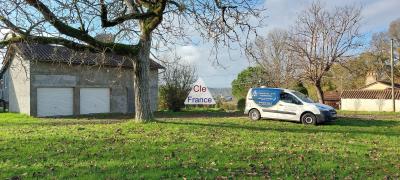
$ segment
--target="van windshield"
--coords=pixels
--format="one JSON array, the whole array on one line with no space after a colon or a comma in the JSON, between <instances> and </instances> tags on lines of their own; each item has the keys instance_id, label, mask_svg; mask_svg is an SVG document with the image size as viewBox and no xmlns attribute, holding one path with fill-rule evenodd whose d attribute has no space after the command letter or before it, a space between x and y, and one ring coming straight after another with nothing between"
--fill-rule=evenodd
<instances>
[{"instance_id":1,"label":"van windshield","mask_svg":"<svg viewBox=\"0 0 400 180\"><path fill-rule=\"evenodd\" d=\"M292 93L304 102L309 103L315 103L314 101L307 96L297 91L292 91Z\"/></svg>"}]
</instances>

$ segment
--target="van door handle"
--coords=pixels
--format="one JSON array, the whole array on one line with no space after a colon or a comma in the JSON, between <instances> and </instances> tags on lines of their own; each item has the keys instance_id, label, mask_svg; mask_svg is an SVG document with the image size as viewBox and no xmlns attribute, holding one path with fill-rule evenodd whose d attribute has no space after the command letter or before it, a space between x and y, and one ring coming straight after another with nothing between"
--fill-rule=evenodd
<instances>
[{"instance_id":1,"label":"van door handle","mask_svg":"<svg viewBox=\"0 0 400 180\"><path fill-rule=\"evenodd\" d=\"M282 104L278 104L280 106L284 106Z\"/></svg>"}]
</instances>

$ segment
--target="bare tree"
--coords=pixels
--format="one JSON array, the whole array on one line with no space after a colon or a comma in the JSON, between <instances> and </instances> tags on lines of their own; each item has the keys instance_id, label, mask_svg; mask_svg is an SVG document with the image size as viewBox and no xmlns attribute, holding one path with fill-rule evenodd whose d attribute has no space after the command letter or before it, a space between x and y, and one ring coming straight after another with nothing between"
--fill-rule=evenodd
<instances>
[{"instance_id":1,"label":"bare tree","mask_svg":"<svg viewBox=\"0 0 400 180\"><path fill-rule=\"evenodd\" d=\"M366 59L370 61L368 66L370 67L368 71L374 71L379 79L386 78L390 79L390 41L388 33L384 32L380 32L378 33L374 33L371 40L370 44L369 53L371 57L371 59Z\"/></svg>"},{"instance_id":2,"label":"bare tree","mask_svg":"<svg viewBox=\"0 0 400 180\"><path fill-rule=\"evenodd\" d=\"M166 70L162 75L161 79L162 83L159 89L160 97L160 101L161 105L172 111L180 111L183 106L184 108L184 102L189 93L191 89L191 85L197 80L196 69L191 65L186 63L182 63L180 57L177 57L171 62L164 63Z\"/></svg>"},{"instance_id":3,"label":"bare tree","mask_svg":"<svg viewBox=\"0 0 400 180\"><path fill-rule=\"evenodd\" d=\"M354 6L337 7L332 11L327 11L319 2L315 2L299 16L294 27L292 27L292 31L289 40L289 47L291 51L295 53L297 62L296 65L302 72L301 78L307 80L313 84L317 91L319 102L324 103L323 97L322 80L325 74L329 71L333 64L338 63L342 63L352 54L353 50L361 46L360 42L357 40L361 37L359 30L361 17L360 13L361 9Z\"/></svg>"},{"instance_id":4,"label":"bare tree","mask_svg":"<svg viewBox=\"0 0 400 180\"><path fill-rule=\"evenodd\" d=\"M262 67L267 74L267 77L271 83L276 87L289 87L296 77L296 70L293 62L294 60L292 52L288 50L288 45L287 47L288 39L288 32L284 30L279 29L275 29L269 33L266 38L260 36L256 39L254 44L252 44L250 52L248 50L250 56L256 63Z\"/></svg>"},{"instance_id":5,"label":"bare tree","mask_svg":"<svg viewBox=\"0 0 400 180\"><path fill-rule=\"evenodd\" d=\"M395 20L390 23L389 30L389 34L391 38L393 38L400 46L400 18L399 18Z\"/></svg>"},{"instance_id":6,"label":"bare tree","mask_svg":"<svg viewBox=\"0 0 400 180\"><path fill-rule=\"evenodd\" d=\"M217 58L219 48L224 47L231 48L239 46L247 48L247 38L255 36L257 27L261 26L263 9L261 0L215 0L211 1L191 0L0 0L0 29L4 28L12 30L11 35L0 42L0 46L4 47L11 43L27 41L28 42L57 44L81 51L85 51L113 53L129 57L133 65L135 104L135 118L139 121L146 121L153 118L149 102L149 70L151 47L159 47L176 43L188 43L194 32L205 40L213 44L213 50ZM103 42L93 37L100 33L110 33L114 35L114 42Z\"/></svg>"}]
</instances>

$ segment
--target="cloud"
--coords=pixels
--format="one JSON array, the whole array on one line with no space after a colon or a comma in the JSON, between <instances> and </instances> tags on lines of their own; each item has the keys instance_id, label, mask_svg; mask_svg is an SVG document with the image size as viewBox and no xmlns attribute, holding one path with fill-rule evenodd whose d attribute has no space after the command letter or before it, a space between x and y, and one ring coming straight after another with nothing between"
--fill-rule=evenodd
<instances>
[{"instance_id":1,"label":"cloud","mask_svg":"<svg viewBox=\"0 0 400 180\"><path fill-rule=\"evenodd\" d=\"M267 18L266 23L267 21L267 26L266 31L277 28L281 28L282 29L287 28L294 23L298 14L299 13L307 7L307 5L312 1L306 0L294 0L296 1L290 0L266 0L264 4L264 5L267 9L266 12Z\"/></svg>"},{"instance_id":2,"label":"cloud","mask_svg":"<svg viewBox=\"0 0 400 180\"><path fill-rule=\"evenodd\" d=\"M374 31L382 31L387 29L391 21L395 20L396 18L400 18L400 15L398 9L400 6L400 0L341 0L329 1L325 0L320 2L329 10L333 10L336 6L337 7L349 5L363 6L362 13L363 21L361 29L362 33L370 33ZM288 28L296 21L297 15L307 8L314 0L299 0L295 1L291 0L265 0L265 6L267 9L266 13L268 16L267 22L269 26L265 29L268 31L274 28Z\"/></svg>"},{"instance_id":3,"label":"cloud","mask_svg":"<svg viewBox=\"0 0 400 180\"><path fill-rule=\"evenodd\" d=\"M212 87L230 87L230 83L235 79L238 73L245 68L249 66L249 63L246 58L237 51L232 51L229 54L227 49L221 49L219 53L219 62L216 62L212 55L210 58L210 47L212 46L206 43L200 46L190 45L177 47L176 52L174 52L177 56L181 57L183 61L192 65L196 68L198 76L202 78L205 82L207 86ZM165 55L168 57L173 57L173 52L170 52Z\"/></svg>"},{"instance_id":4,"label":"cloud","mask_svg":"<svg viewBox=\"0 0 400 180\"><path fill-rule=\"evenodd\" d=\"M367 33L372 32L380 31L384 31L388 29L390 22L400 17L399 9L400 5L400 1L398 0L381 0L379 1L374 1L369 4L366 5L363 10L362 15L364 18L364 25L362 28L363 31Z\"/></svg>"},{"instance_id":5,"label":"cloud","mask_svg":"<svg viewBox=\"0 0 400 180\"><path fill-rule=\"evenodd\" d=\"M228 53L226 49L221 49L219 53L219 62L222 66L215 65L215 62L212 57L210 58L211 45L207 43L199 45L190 45L177 47L176 54L182 57L184 61L194 65L197 69L199 76L203 78L206 84L210 87L231 87L230 83L235 79L238 73L250 65L246 57L241 54L239 50ZM335 7L349 5L363 6L362 12L363 20L361 31L369 37L374 32L385 31L388 27L390 22L400 17L397 8L400 7L400 0L348 0L322 1L320 2L329 10L333 10ZM259 34L266 35L271 30L275 28L285 29L290 27L295 21L298 15L310 5L314 0L265 0L264 5L267 9L266 13L267 19L266 18L267 27L259 30Z\"/></svg>"},{"instance_id":6,"label":"cloud","mask_svg":"<svg viewBox=\"0 0 400 180\"><path fill-rule=\"evenodd\" d=\"M194 65L201 60L201 53L199 48L198 47L189 45L190 46L184 46L178 47L176 51L177 55L178 56L182 58L186 63L192 64Z\"/></svg>"}]
</instances>

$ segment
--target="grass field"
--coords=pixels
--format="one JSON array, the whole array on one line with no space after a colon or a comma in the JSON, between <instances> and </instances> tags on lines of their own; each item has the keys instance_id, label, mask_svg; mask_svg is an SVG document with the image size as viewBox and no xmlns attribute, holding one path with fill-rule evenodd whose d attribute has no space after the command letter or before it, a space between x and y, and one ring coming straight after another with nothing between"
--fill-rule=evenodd
<instances>
[{"instance_id":1,"label":"grass field","mask_svg":"<svg viewBox=\"0 0 400 180\"><path fill-rule=\"evenodd\" d=\"M38 119L15 114L0 113L0 179L11 178L34 179L58 179L62 178L93 179L153 179L168 178L172 179L195 178L237 178L326 179L337 178L368 179L400 178L400 119L385 120L341 119L331 124L316 126L306 126L296 123L264 120L253 122L241 117L184 118L160 119L156 122L141 124L134 123L126 118L115 120L105 117L98 119ZM174 114L157 113L159 117L168 117Z\"/></svg>"}]
</instances>

